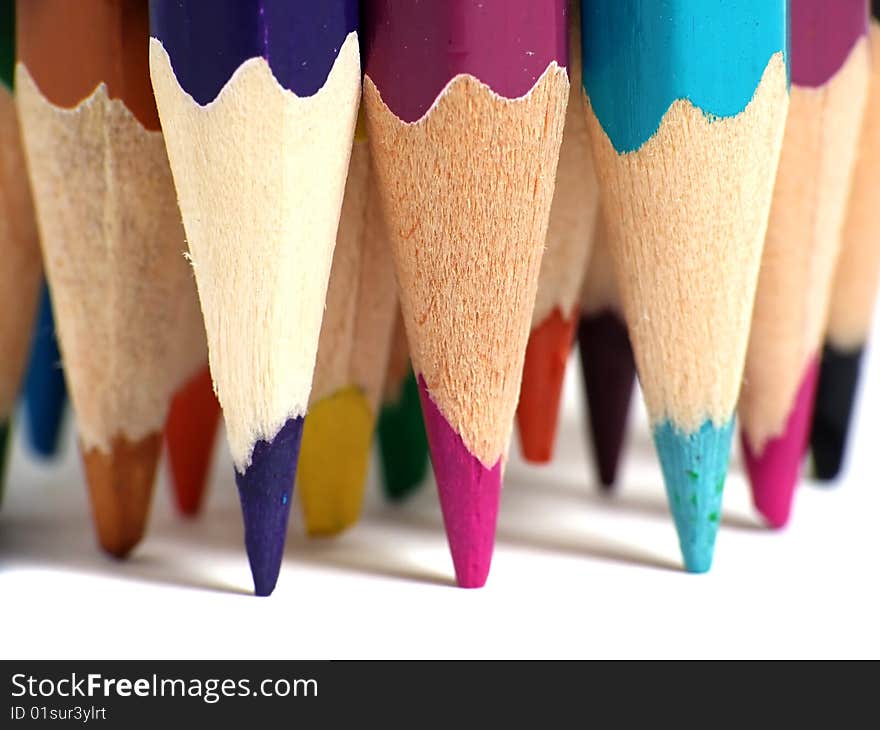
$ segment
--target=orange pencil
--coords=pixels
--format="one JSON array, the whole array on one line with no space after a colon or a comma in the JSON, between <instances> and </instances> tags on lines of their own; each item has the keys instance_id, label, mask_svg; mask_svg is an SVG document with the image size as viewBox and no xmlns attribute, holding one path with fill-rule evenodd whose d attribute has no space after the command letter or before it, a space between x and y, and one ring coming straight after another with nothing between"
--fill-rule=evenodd
<instances>
[{"instance_id":1,"label":"orange pencil","mask_svg":"<svg viewBox=\"0 0 880 730\"><path fill-rule=\"evenodd\" d=\"M583 105L580 64L576 62L570 65L571 85L545 247L541 265L531 331L525 356L522 383L517 410L517 422L522 452L526 461L545 464L551 460L554 448L562 386L578 315L578 301L590 253L598 206L598 184L594 174ZM571 29L570 59L580 59L580 16L578 3L569 3Z\"/></svg>"}]
</instances>

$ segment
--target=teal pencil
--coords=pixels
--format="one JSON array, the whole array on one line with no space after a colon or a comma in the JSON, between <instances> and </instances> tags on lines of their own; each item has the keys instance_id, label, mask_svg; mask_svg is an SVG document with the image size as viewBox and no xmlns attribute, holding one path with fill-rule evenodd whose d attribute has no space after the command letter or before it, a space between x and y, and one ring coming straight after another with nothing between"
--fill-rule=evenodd
<instances>
[{"instance_id":1,"label":"teal pencil","mask_svg":"<svg viewBox=\"0 0 880 730\"><path fill-rule=\"evenodd\" d=\"M705 573L711 566L759 265L788 104L787 0L732 0L724 3L701 0L583 0L583 82L588 99L587 119L624 309L669 500L687 570Z\"/></svg>"}]
</instances>

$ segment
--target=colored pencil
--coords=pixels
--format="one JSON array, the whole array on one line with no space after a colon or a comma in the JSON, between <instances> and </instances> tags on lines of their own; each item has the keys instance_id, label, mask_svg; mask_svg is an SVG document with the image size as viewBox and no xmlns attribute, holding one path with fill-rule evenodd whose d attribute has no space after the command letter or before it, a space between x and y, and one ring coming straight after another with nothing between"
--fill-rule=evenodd
<instances>
[{"instance_id":1,"label":"colored pencil","mask_svg":"<svg viewBox=\"0 0 880 730\"><path fill-rule=\"evenodd\" d=\"M755 507L772 528L787 524L808 438L818 371L818 357L828 313L828 305L869 81L870 63L867 34L867 0L793 0L791 7L791 102L766 237L739 410L745 459Z\"/></svg>"},{"instance_id":2,"label":"colored pencil","mask_svg":"<svg viewBox=\"0 0 880 730\"><path fill-rule=\"evenodd\" d=\"M3 0L0 4L0 260L0 293L3 297L3 316L0 320L0 445L0 500L3 493L7 444L11 428L11 421L18 399L27 358L31 332L36 308L41 271L39 244L21 144L17 114L13 98L15 9L13 0Z\"/></svg>"},{"instance_id":3,"label":"colored pencil","mask_svg":"<svg viewBox=\"0 0 880 730\"><path fill-rule=\"evenodd\" d=\"M398 308L392 340L381 408L377 428L384 492L389 499L402 500L415 491L424 481L428 466L428 445L419 398L418 385L411 367L405 327L402 315Z\"/></svg>"},{"instance_id":4,"label":"colored pencil","mask_svg":"<svg viewBox=\"0 0 880 730\"><path fill-rule=\"evenodd\" d=\"M209 367L205 366L175 394L171 404L165 430L165 439L172 486L177 509L183 516L196 517L201 510L209 476L221 411L215 395Z\"/></svg>"},{"instance_id":5,"label":"colored pencil","mask_svg":"<svg viewBox=\"0 0 880 730\"><path fill-rule=\"evenodd\" d=\"M181 385L171 361L179 303L192 275L183 257L184 239L148 73L148 5L141 0L67 2L63 0L21 0L17 6L17 41L16 96L35 201L45 267L55 309L60 346L73 406L99 543L108 553L122 558L140 541L145 529L165 418L172 393Z\"/></svg>"},{"instance_id":6,"label":"colored pencil","mask_svg":"<svg viewBox=\"0 0 880 730\"><path fill-rule=\"evenodd\" d=\"M67 393L56 334L50 294L47 284L43 282L36 324L34 328L28 368L25 379L24 405L26 432L31 450L42 459L53 459L58 453L62 428L66 411Z\"/></svg>"},{"instance_id":7,"label":"colored pencil","mask_svg":"<svg viewBox=\"0 0 880 730\"><path fill-rule=\"evenodd\" d=\"M213 383L207 363L207 345L204 325L194 279L192 276L185 292L181 292L181 307L178 323L178 338L174 348L177 358L176 364L184 382L173 397L165 427L165 442L172 487L178 512L187 517L195 517L201 509L209 475L220 416L220 406L213 390Z\"/></svg>"},{"instance_id":8,"label":"colored pencil","mask_svg":"<svg viewBox=\"0 0 880 730\"><path fill-rule=\"evenodd\" d=\"M597 217L595 234L581 301L581 316L578 326L579 351L589 425L589 443L594 459L600 486L607 490L614 486L627 425L630 404L635 382L635 365L612 263L608 227L600 210Z\"/></svg>"},{"instance_id":9,"label":"colored pencil","mask_svg":"<svg viewBox=\"0 0 880 730\"><path fill-rule=\"evenodd\" d=\"M205 320L211 371L226 427L244 519L245 542L257 595L271 594L280 570L303 426L309 398L327 286L360 95L360 60L357 35L358 7L356 0L289 1L184 3L173 0L151 0L151 71Z\"/></svg>"},{"instance_id":10,"label":"colored pencil","mask_svg":"<svg viewBox=\"0 0 880 730\"><path fill-rule=\"evenodd\" d=\"M333 535L353 525L360 516L375 424L387 368L397 304L393 265L373 177L368 145L363 135L357 136L353 146L327 294L327 303L322 324L309 409L304 429L297 482L307 532L312 535Z\"/></svg>"},{"instance_id":11,"label":"colored pencil","mask_svg":"<svg viewBox=\"0 0 880 730\"><path fill-rule=\"evenodd\" d=\"M871 51L871 77L839 256L831 296L828 323L822 355L811 433L811 450L817 478L824 481L836 479L844 460L864 348L869 334L880 273L880 220L875 206L880 199L880 2L873 2L869 36Z\"/></svg>"},{"instance_id":12,"label":"colored pencil","mask_svg":"<svg viewBox=\"0 0 880 730\"><path fill-rule=\"evenodd\" d=\"M550 206L568 94L566 1L460 0L446 3L414 3L407 0L370 0L366 3L367 44L364 100L370 140L392 244L400 296L446 530L459 586L483 586L490 567L501 482L502 463L513 424Z\"/></svg>"},{"instance_id":13,"label":"colored pencil","mask_svg":"<svg viewBox=\"0 0 880 730\"><path fill-rule=\"evenodd\" d=\"M516 416L522 454L526 460L535 463L548 463L552 458L555 441L563 382L577 320L579 297L590 251L598 206L598 185L593 169L582 99L580 65L574 62L570 68L571 84L545 248L541 263L535 307L532 316L532 327L525 355L521 388ZM570 59L580 58L580 7L576 2L569 5L571 31Z\"/></svg>"},{"instance_id":14,"label":"colored pencil","mask_svg":"<svg viewBox=\"0 0 880 730\"><path fill-rule=\"evenodd\" d=\"M785 52L787 40L787 0L742 0L708 3L703 0L583 0L584 85L588 96L588 121L621 298L686 570L703 573L711 567L757 275L788 102Z\"/></svg>"}]
</instances>

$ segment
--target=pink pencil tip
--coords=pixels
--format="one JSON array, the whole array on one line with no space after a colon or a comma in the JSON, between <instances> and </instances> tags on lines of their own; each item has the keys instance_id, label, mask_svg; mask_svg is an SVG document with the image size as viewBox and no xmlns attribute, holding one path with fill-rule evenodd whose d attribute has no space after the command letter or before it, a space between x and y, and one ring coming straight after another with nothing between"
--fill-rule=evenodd
<instances>
[{"instance_id":1,"label":"pink pencil tip","mask_svg":"<svg viewBox=\"0 0 880 730\"><path fill-rule=\"evenodd\" d=\"M447 537L454 565L458 586L465 588L479 588L485 584L491 565L501 485L501 458L492 468L487 468L477 457L473 456L439 410L430 395L423 377L419 373L418 384L431 455Z\"/></svg>"},{"instance_id":2,"label":"pink pencil tip","mask_svg":"<svg viewBox=\"0 0 880 730\"><path fill-rule=\"evenodd\" d=\"M811 422L818 372L818 360L812 357L805 371L784 431L781 435L768 441L760 454L755 454L745 433L741 434L746 466L751 484L754 505L771 528L783 528L789 520Z\"/></svg>"}]
</instances>

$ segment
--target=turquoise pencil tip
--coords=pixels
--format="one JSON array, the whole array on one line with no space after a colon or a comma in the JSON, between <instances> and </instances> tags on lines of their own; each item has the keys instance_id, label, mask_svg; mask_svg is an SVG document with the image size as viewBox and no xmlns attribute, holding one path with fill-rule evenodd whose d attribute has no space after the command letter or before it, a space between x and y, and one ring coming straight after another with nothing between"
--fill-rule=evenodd
<instances>
[{"instance_id":1,"label":"turquoise pencil tip","mask_svg":"<svg viewBox=\"0 0 880 730\"><path fill-rule=\"evenodd\" d=\"M669 503L678 534L685 567L689 573L706 573L711 567L717 533L721 517L723 490L727 472L734 422L733 418L720 428L707 421L696 432L686 433L667 421L654 428L654 437L664 478Z\"/></svg>"}]
</instances>

